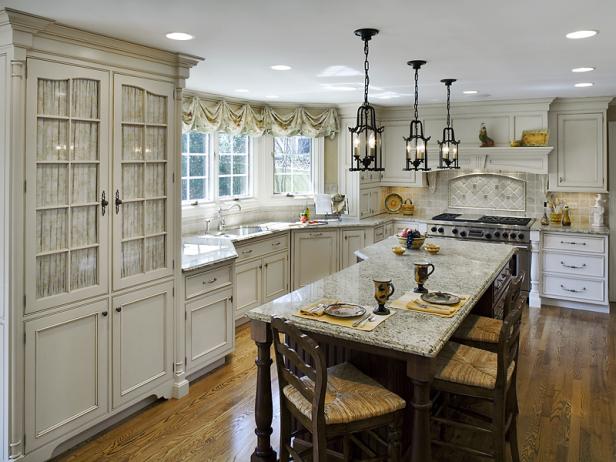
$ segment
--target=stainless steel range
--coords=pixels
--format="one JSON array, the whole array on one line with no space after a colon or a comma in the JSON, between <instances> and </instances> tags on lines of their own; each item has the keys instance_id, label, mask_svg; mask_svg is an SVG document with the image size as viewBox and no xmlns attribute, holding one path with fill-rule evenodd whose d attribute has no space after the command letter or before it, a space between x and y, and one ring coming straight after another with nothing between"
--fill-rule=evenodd
<instances>
[{"instance_id":1,"label":"stainless steel range","mask_svg":"<svg viewBox=\"0 0 616 462\"><path fill-rule=\"evenodd\" d=\"M525 272L526 276L522 290L529 291L530 265L530 228L534 222L534 218L469 214L443 213L432 218L428 223L429 235L451 238L497 242L514 245L518 250L515 260L515 275Z\"/></svg>"}]
</instances>

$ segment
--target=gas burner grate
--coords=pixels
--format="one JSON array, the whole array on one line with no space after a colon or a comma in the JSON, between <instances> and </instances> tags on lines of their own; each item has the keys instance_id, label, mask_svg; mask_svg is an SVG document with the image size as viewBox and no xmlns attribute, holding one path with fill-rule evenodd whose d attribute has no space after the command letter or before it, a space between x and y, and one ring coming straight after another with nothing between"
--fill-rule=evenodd
<instances>
[{"instance_id":1,"label":"gas burner grate","mask_svg":"<svg viewBox=\"0 0 616 462\"><path fill-rule=\"evenodd\" d=\"M443 213L438 215L437 215L432 218L433 220L448 221L456 221L454 220L462 214L448 213Z\"/></svg>"},{"instance_id":2,"label":"gas burner grate","mask_svg":"<svg viewBox=\"0 0 616 462\"><path fill-rule=\"evenodd\" d=\"M478 221L488 224L516 225L519 226L527 226L530 222L532 218L520 217L496 216L482 216Z\"/></svg>"}]
</instances>

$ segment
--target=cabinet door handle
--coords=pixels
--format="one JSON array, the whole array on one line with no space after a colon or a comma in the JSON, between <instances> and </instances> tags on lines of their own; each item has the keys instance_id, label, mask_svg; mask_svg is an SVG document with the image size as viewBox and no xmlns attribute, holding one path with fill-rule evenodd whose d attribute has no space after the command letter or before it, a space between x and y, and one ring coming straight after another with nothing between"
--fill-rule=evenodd
<instances>
[{"instance_id":1,"label":"cabinet door handle","mask_svg":"<svg viewBox=\"0 0 616 462\"><path fill-rule=\"evenodd\" d=\"M248 250L244 250L243 249L242 254L248 254L252 253L253 250L251 249L246 249Z\"/></svg>"},{"instance_id":2,"label":"cabinet door handle","mask_svg":"<svg viewBox=\"0 0 616 462\"><path fill-rule=\"evenodd\" d=\"M279 240L278 242L272 243L272 246L276 247L277 246L281 245L281 243Z\"/></svg>"},{"instance_id":3,"label":"cabinet door handle","mask_svg":"<svg viewBox=\"0 0 616 462\"><path fill-rule=\"evenodd\" d=\"M108 311L104 311L101 313L103 317L106 317L108 315Z\"/></svg>"},{"instance_id":4,"label":"cabinet door handle","mask_svg":"<svg viewBox=\"0 0 616 462\"><path fill-rule=\"evenodd\" d=\"M122 307L120 306L119 306L115 308L116 312L120 312L122 311Z\"/></svg>"},{"instance_id":5,"label":"cabinet door handle","mask_svg":"<svg viewBox=\"0 0 616 462\"><path fill-rule=\"evenodd\" d=\"M586 288L584 287L580 290L576 289L572 289L566 288L562 283L560 286L563 290L574 293L578 293L586 291Z\"/></svg>"},{"instance_id":6,"label":"cabinet door handle","mask_svg":"<svg viewBox=\"0 0 616 462\"><path fill-rule=\"evenodd\" d=\"M120 206L121 204L122 206L123 202L120 198L119 190L116 190L115 195L115 209L116 215L119 214Z\"/></svg>"},{"instance_id":7,"label":"cabinet door handle","mask_svg":"<svg viewBox=\"0 0 616 462\"><path fill-rule=\"evenodd\" d=\"M564 261L561 261L560 264L564 267L572 269L581 269L586 267L587 266L585 263L580 266L572 265L565 264Z\"/></svg>"},{"instance_id":8,"label":"cabinet door handle","mask_svg":"<svg viewBox=\"0 0 616 462\"><path fill-rule=\"evenodd\" d=\"M213 283L217 281L217 278L215 277L212 278L207 281L207 284L212 284ZM206 283L206 281L203 281L203 285L205 285Z\"/></svg>"},{"instance_id":9,"label":"cabinet door handle","mask_svg":"<svg viewBox=\"0 0 616 462\"><path fill-rule=\"evenodd\" d=\"M560 243L562 244L577 245L581 245L585 246L586 244L585 242L567 241L562 241L561 239Z\"/></svg>"},{"instance_id":10,"label":"cabinet door handle","mask_svg":"<svg viewBox=\"0 0 616 462\"><path fill-rule=\"evenodd\" d=\"M266 269L268 267L268 263L266 263L265 265Z\"/></svg>"},{"instance_id":11,"label":"cabinet door handle","mask_svg":"<svg viewBox=\"0 0 616 462\"><path fill-rule=\"evenodd\" d=\"M101 196L101 210L102 216L105 216L107 205L108 207L109 203L106 199L106 195L105 191L102 191Z\"/></svg>"}]
</instances>

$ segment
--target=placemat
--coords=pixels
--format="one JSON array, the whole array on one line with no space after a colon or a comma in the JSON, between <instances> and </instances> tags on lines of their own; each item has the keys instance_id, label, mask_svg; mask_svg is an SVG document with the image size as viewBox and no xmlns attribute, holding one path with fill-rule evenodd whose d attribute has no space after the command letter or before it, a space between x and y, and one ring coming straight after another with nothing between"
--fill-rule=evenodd
<instances>
[{"instance_id":1,"label":"placemat","mask_svg":"<svg viewBox=\"0 0 616 462\"><path fill-rule=\"evenodd\" d=\"M465 305L469 297L468 295L458 295L461 301L454 305L438 305L427 303L420 299L421 294L413 292L407 292L399 298L391 302L390 305L395 308L411 310L442 317L452 317Z\"/></svg>"},{"instance_id":2,"label":"placemat","mask_svg":"<svg viewBox=\"0 0 616 462\"><path fill-rule=\"evenodd\" d=\"M336 299L323 298L300 308L294 315L295 316L353 329L364 331L371 331L395 313L392 309L389 315L373 315L372 311L374 307L369 306L365 306L366 310L366 315L370 315L369 319L355 328L352 324L362 318L337 318L323 313L324 308L329 304L341 302Z\"/></svg>"}]
</instances>

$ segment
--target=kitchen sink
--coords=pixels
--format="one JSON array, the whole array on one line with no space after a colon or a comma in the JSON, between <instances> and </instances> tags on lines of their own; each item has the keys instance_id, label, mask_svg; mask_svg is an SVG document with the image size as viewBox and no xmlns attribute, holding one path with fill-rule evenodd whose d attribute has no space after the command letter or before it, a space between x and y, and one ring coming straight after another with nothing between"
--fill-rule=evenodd
<instances>
[{"instance_id":1,"label":"kitchen sink","mask_svg":"<svg viewBox=\"0 0 616 462\"><path fill-rule=\"evenodd\" d=\"M256 234L266 231L268 229L261 226L240 226L242 227L229 228L215 234L221 236L246 236Z\"/></svg>"}]
</instances>

